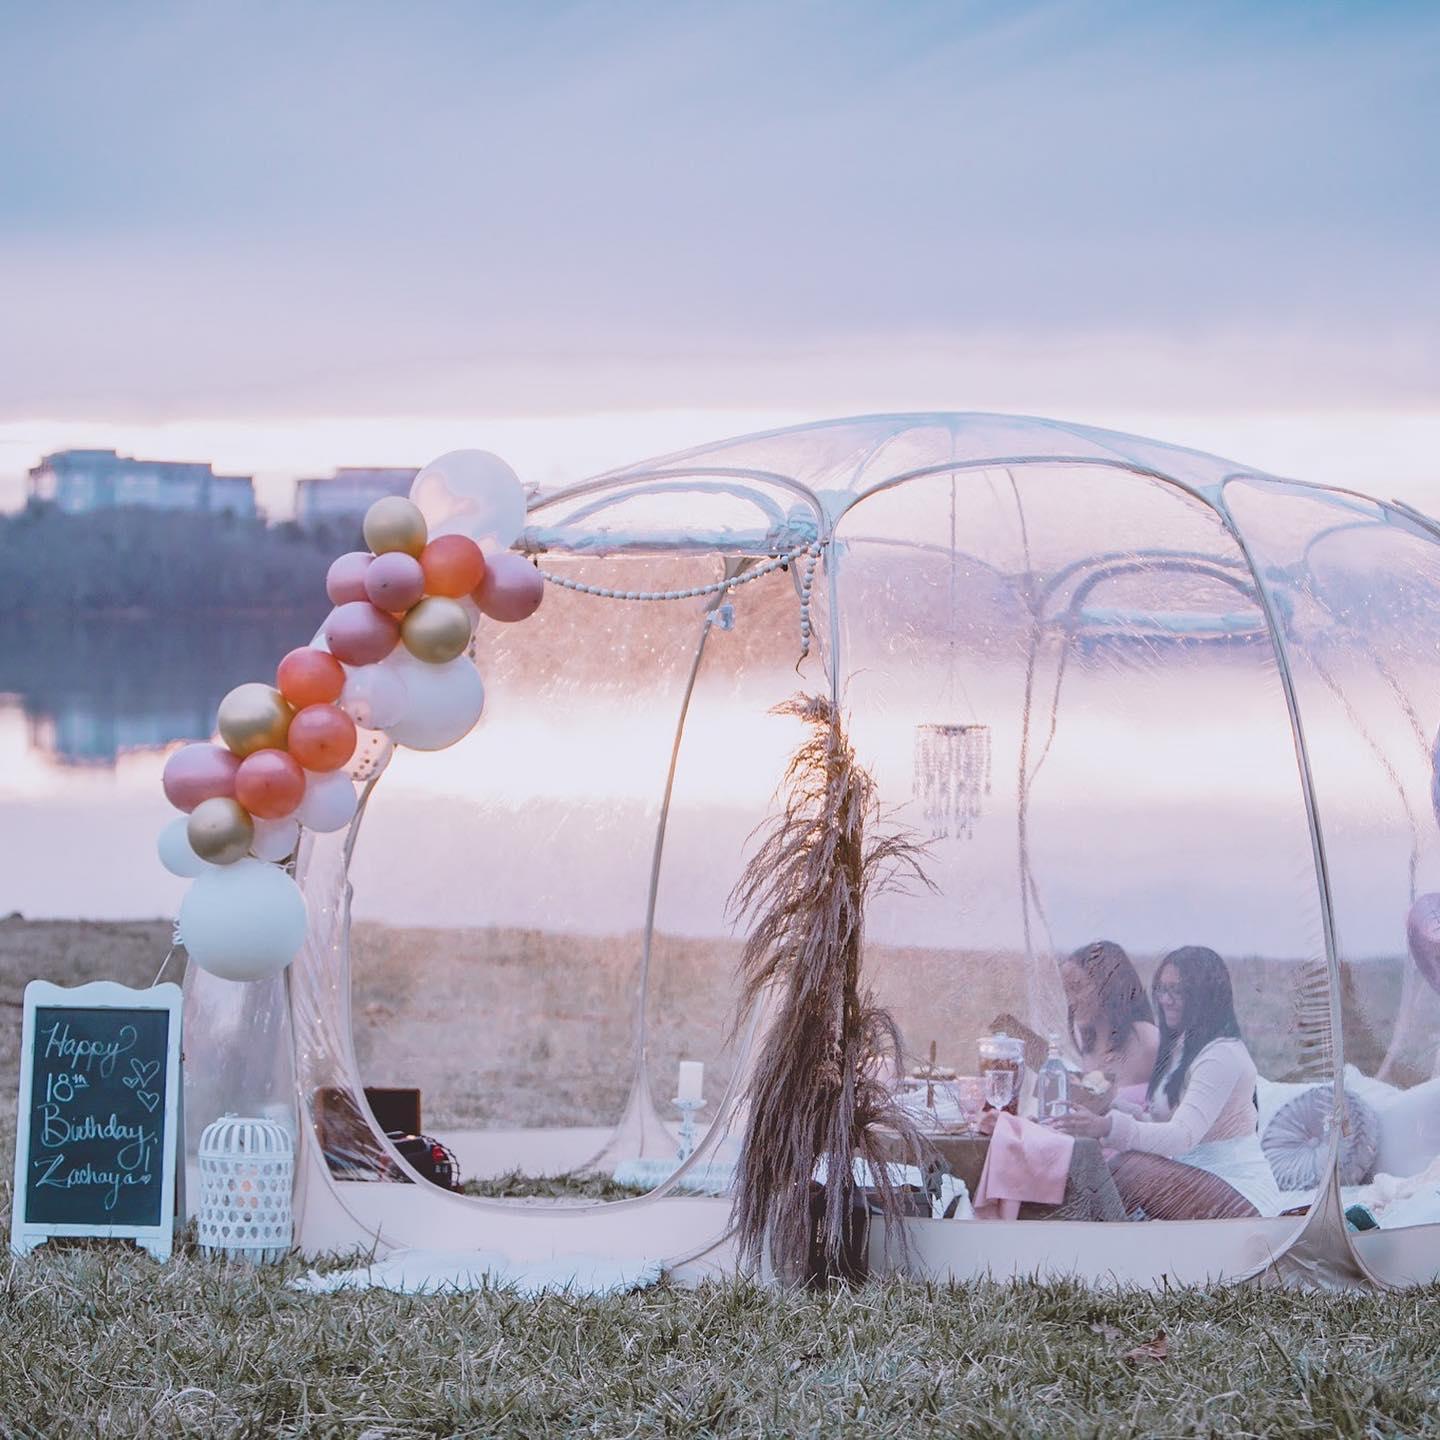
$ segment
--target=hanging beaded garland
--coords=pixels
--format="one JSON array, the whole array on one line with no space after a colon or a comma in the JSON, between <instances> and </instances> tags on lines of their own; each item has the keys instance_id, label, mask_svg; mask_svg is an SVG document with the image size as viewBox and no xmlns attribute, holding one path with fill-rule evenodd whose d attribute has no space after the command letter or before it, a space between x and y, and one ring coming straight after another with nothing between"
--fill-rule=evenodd
<instances>
[{"instance_id":1,"label":"hanging beaded garland","mask_svg":"<svg viewBox=\"0 0 1440 1440\"><path fill-rule=\"evenodd\" d=\"M793 563L803 562L800 587L801 658L809 655L812 632L810 608L816 562L821 552L820 542L816 541L777 556L735 576L697 586L666 591L646 591L624 590L590 584L544 570L539 571L548 584L594 597L637 602L672 601L718 595L761 578Z\"/></svg>"}]
</instances>

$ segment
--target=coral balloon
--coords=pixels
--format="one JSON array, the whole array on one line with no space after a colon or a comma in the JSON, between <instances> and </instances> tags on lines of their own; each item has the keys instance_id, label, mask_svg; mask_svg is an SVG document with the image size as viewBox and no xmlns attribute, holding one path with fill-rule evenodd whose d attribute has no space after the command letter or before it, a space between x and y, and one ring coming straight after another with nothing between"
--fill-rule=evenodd
<instances>
[{"instance_id":1,"label":"coral balloon","mask_svg":"<svg viewBox=\"0 0 1440 1440\"><path fill-rule=\"evenodd\" d=\"M274 862L284 861L294 852L299 838L299 823L294 817L275 820L255 820L251 853L259 859Z\"/></svg>"},{"instance_id":2,"label":"coral balloon","mask_svg":"<svg viewBox=\"0 0 1440 1440\"><path fill-rule=\"evenodd\" d=\"M497 621L514 622L526 619L537 610L543 598L544 580L539 571L522 557L510 552L500 552L487 557L485 575L472 596L484 614Z\"/></svg>"},{"instance_id":3,"label":"coral balloon","mask_svg":"<svg viewBox=\"0 0 1440 1440\"><path fill-rule=\"evenodd\" d=\"M458 599L469 595L483 580L486 567L483 553L475 542L465 535L452 534L442 536L430 542L421 554L419 562L423 571L425 594Z\"/></svg>"},{"instance_id":4,"label":"coral balloon","mask_svg":"<svg viewBox=\"0 0 1440 1440\"><path fill-rule=\"evenodd\" d=\"M207 799L233 797L239 759L231 750L209 743L188 744L167 757L162 778L163 791L170 803L180 810L188 812Z\"/></svg>"},{"instance_id":5,"label":"coral balloon","mask_svg":"<svg viewBox=\"0 0 1440 1440\"><path fill-rule=\"evenodd\" d=\"M1407 943L1412 958L1421 975L1433 989L1440 991L1440 894L1428 893L1419 896L1412 905L1407 918Z\"/></svg>"},{"instance_id":6,"label":"coral balloon","mask_svg":"<svg viewBox=\"0 0 1440 1440\"><path fill-rule=\"evenodd\" d=\"M333 705L315 705L300 711L291 723L289 735L289 754L307 770L325 772L337 770L344 766L354 752L357 737L355 723L344 711Z\"/></svg>"},{"instance_id":7,"label":"coral balloon","mask_svg":"<svg viewBox=\"0 0 1440 1440\"><path fill-rule=\"evenodd\" d=\"M183 878L196 878L209 868L209 864L196 854L190 845L187 834L188 820L183 816L177 816L162 830L158 839L157 850L161 864L173 875Z\"/></svg>"},{"instance_id":8,"label":"coral balloon","mask_svg":"<svg viewBox=\"0 0 1440 1440\"><path fill-rule=\"evenodd\" d=\"M291 754L278 749L265 749L253 753L242 761L236 776L235 798L254 818L265 820L279 820L291 815L296 809L304 795L305 777L301 766ZM290 742L293 747L295 737L295 723L308 711L301 711L291 723Z\"/></svg>"},{"instance_id":9,"label":"coral balloon","mask_svg":"<svg viewBox=\"0 0 1440 1440\"><path fill-rule=\"evenodd\" d=\"M374 558L370 553L362 551L353 551L340 556L330 565L326 579L326 592L333 605L338 605L367 599L364 582L367 571Z\"/></svg>"},{"instance_id":10,"label":"coral balloon","mask_svg":"<svg viewBox=\"0 0 1440 1440\"><path fill-rule=\"evenodd\" d=\"M253 822L249 814L236 799L214 798L198 804L191 813L187 824L186 835L191 848L197 856L213 865L230 865L245 857L251 846L253 835Z\"/></svg>"},{"instance_id":11,"label":"coral balloon","mask_svg":"<svg viewBox=\"0 0 1440 1440\"><path fill-rule=\"evenodd\" d=\"M472 633L469 615L458 601L443 597L428 597L413 608L402 622L401 635L405 647L416 659L433 664L442 664L455 659L463 653L470 640Z\"/></svg>"},{"instance_id":12,"label":"coral balloon","mask_svg":"<svg viewBox=\"0 0 1440 1440\"><path fill-rule=\"evenodd\" d=\"M489 452L472 450L449 452L426 465L412 484L411 496L424 514L433 535L462 534L477 540L491 538L499 547L511 547L524 526L527 510L524 487L509 464Z\"/></svg>"},{"instance_id":13,"label":"coral balloon","mask_svg":"<svg viewBox=\"0 0 1440 1440\"><path fill-rule=\"evenodd\" d=\"M387 663L348 670L339 705L359 726L372 730L382 730L399 721L405 711L407 696L403 680Z\"/></svg>"},{"instance_id":14,"label":"coral balloon","mask_svg":"<svg viewBox=\"0 0 1440 1440\"><path fill-rule=\"evenodd\" d=\"M237 981L255 981L278 973L297 956L305 940L308 918L304 897L293 879L274 864L247 858L221 870L213 870L201 876L190 888L180 908L177 927L190 958L201 968L219 977Z\"/></svg>"},{"instance_id":15,"label":"coral balloon","mask_svg":"<svg viewBox=\"0 0 1440 1440\"><path fill-rule=\"evenodd\" d=\"M375 501L364 516L363 527L365 541L376 556L397 551L418 558L427 543L428 533L425 519L419 508L409 500L398 496L389 496Z\"/></svg>"},{"instance_id":16,"label":"coral balloon","mask_svg":"<svg viewBox=\"0 0 1440 1440\"><path fill-rule=\"evenodd\" d=\"M399 639L399 625L393 616L365 600L345 603L332 610L323 627L325 641L334 657L350 665L364 665L378 662L393 650Z\"/></svg>"},{"instance_id":17,"label":"coral balloon","mask_svg":"<svg viewBox=\"0 0 1440 1440\"><path fill-rule=\"evenodd\" d=\"M393 551L377 556L367 572L365 579L365 592L371 603L383 610L394 613L408 610L420 600L425 591L425 577L419 561L403 551Z\"/></svg>"},{"instance_id":18,"label":"coral balloon","mask_svg":"<svg viewBox=\"0 0 1440 1440\"><path fill-rule=\"evenodd\" d=\"M262 748L284 748L293 711L277 688L258 682L250 682L233 688L221 702L218 714L218 727L221 737L231 751L242 758Z\"/></svg>"},{"instance_id":19,"label":"coral balloon","mask_svg":"<svg viewBox=\"0 0 1440 1440\"><path fill-rule=\"evenodd\" d=\"M332 703L338 700L345 682L345 672L340 662L327 652L307 646L290 651L282 660L277 670L277 686L287 702L297 709L314 704Z\"/></svg>"},{"instance_id":20,"label":"coral balloon","mask_svg":"<svg viewBox=\"0 0 1440 1440\"><path fill-rule=\"evenodd\" d=\"M307 777L306 794L296 815L305 828L318 833L329 833L341 830L351 822L357 810L358 799L354 784L345 774L337 772L311 774Z\"/></svg>"}]
</instances>

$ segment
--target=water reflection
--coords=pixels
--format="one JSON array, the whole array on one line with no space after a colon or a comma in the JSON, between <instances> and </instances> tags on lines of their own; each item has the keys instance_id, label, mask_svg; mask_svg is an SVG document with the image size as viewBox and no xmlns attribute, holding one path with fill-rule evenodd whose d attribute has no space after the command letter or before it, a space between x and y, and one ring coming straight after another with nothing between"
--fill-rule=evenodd
<instances>
[{"instance_id":1,"label":"water reflection","mask_svg":"<svg viewBox=\"0 0 1440 1440\"><path fill-rule=\"evenodd\" d=\"M1229 954L1313 955L1319 945L1313 865L1284 705L1239 653L1183 658L1139 674L1097 657L1068 672L1061 718L1027 811L1038 943L1060 949L1118 928L1141 951L1197 935ZM674 729L674 694L636 689L635 665L573 679L586 660L536 662L528 635L524 648L499 645L480 664L489 686L486 717L473 736L442 754L401 753L372 804L354 867L356 916L398 925L552 927L593 934L630 934L643 920L655 821ZM210 735L217 703L235 683L271 675L277 658L313 634L316 616L285 614L158 622L133 619L0 626L0 913L119 918L173 914L185 888L155 862L154 838L171 815L158 783L167 746ZM797 685L792 669L747 663L743 685L735 683L723 645L747 641L743 631L717 642L688 716L655 919L665 933L729 936L724 902L796 735L766 708ZM940 843L931 860L940 894L881 898L870 916L876 938L899 946L1012 945L1018 932L1016 776L1019 701L1009 669L974 676L968 694L994 736L994 784L971 840ZM1316 708L1309 717L1312 751L1325 759L1325 822L1345 863L1332 865L1331 882L1352 954L1403 955L1415 840L1398 797L1369 749L1355 746L1352 716ZM922 823L912 795L915 720L932 718L938 702L908 676L861 668L848 687L854 741L901 822ZM1405 761L1406 793L1427 794L1429 758L1403 735L1404 716L1366 717L1375 744Z\"/></svg>"},{"instance_id":2,"label":"water reflection","mask_svg":"<svg viewBox=\"0 0 1440 1440\"><path fill-rule=\"evenodd\" d=\"M277 658L314 634L315 618L301 613L255 617L75 620L49 623L32 621L0 627L0 694L15 696L27 722L29 751L58 765L113 767L126 752L162 749L177 741L209 737L219 699L240 680L272 676Z\"/></svg>"}]
</instances>

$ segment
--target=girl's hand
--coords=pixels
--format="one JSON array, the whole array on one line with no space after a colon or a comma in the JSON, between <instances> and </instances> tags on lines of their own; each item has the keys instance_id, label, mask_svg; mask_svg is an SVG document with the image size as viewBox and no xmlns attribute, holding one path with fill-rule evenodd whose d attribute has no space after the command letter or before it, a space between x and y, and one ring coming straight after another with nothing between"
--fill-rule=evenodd
<instances>
[{"instance_id":1,"label":"girl's hand","mask_svg":"<svg viewBox=\"0 0 1440 1440\"><path fill-rule=\"evenodd\" d=\"M1050 1119L1048 1123L1057 1130L1077 1137L1102 1139L1109 1135L1111 1128L1111 1118L1108 1114L1102 1115L1085 1110L1075 1109L1066 1114Z\"/></svg>"},{"instance_id":2,"label":"girl's hand","mask_svg":"<svg viewBox=\"0 0 1440 1440\"><path fill-rule=\"evenodd\" d=\"M1069 1092L1071 1104L1097 1113L1104 1113L1111 1108L1117 1089L1114 1077L1107 1076L1108 1083L1106 1088L1098 1093L1091 1090L1082 1083L1078 1083L1072 1078Z\"/></svg>"}]
</instances>

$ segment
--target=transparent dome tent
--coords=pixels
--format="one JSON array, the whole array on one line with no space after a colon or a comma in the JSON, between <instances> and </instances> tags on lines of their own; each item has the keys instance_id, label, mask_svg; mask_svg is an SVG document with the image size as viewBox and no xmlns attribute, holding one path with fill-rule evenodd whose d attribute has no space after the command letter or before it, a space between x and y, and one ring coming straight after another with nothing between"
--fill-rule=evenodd
<instances>
[{"instance_id":1,"label":"transparent dome tent","mask_svg":"<svg viewBox=\"0 0 1440 1440\"><path fill-rule=\"evenodd\" d=\"M1280 1213L1185 1218L910 1219L903 1265L935 1276L1048 1272L1154 1284L1261 1276L1391 1284L1440 1276L1440 997L1424 977L1436 944L1424 896L1440 889L1433 746L1440 715L1440 532L1426 516L1359 491L1282 480L1215 457L1120 434L1025 417L938 414L854 418L729 440L532 496L522 548L552 579L531 622L482 630L475 658L487 685L486 717L462 744L434 756L372 747L361 758L365 801L349 834L305 837L298 865L312 920L305 951L282 979L243 986L187 977L188 1131L227 1110L292 1110L300 1137L297 1236L306 1253L419 1247L498 1252L520 1261L586 1254L665 1264L683 1278L734 1267L727 1182L743 1128L745 1080L768 1015L734 1016L742 929L726 904L801 733L773 708L799 691L833 697L892 822L926 837L930 889L883 895L865 915L865 978L901 1025L907 1064L975 1071L977 1042L1001 1021L1073 1044L1061 962L1099 938L1124 946L1147 988L1168 951L1206 945L1223 957L1256 1080L1256 1131L1275 1170ZM419 1087L426 1120L488 1193L458 1195L422 1181L385 1137L364 1087ZM676 1169L679 1062L704 1062L698 1145ZM590 1176L592 1188L508 1197L501 1176ZM1343 1215L1357 1205L1380 1223L1359 1231Z\"/></svg>"}]
</instances>

